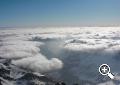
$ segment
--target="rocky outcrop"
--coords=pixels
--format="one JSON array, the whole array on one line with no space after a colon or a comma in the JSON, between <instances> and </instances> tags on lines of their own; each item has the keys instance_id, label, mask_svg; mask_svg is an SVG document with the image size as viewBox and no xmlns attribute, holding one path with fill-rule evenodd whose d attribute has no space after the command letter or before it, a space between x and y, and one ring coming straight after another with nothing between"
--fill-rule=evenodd
<instances>
[{"instance_id":1,"label":"rocky outcrop","mask_svg":"<svg viewBox=\"0 0 120 85\"><path fill-rule=\"evenodd\" d=\"M19 68L10 63L10 60L2 59L0 59L0 85L56 85L54 84L58 82L53 79L44 75L42 75L39 73L28 72L21 69L22 68L17 69ZM12 72L13 71L15 72Z\"/></svg>"}]
</instances>

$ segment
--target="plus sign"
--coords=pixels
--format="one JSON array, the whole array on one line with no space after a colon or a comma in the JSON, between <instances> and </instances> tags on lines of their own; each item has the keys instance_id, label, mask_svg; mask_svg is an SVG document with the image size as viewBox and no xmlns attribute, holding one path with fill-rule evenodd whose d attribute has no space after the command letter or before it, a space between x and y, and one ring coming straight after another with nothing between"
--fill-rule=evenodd
<instances>
[{"instance_id":1,"label":"plus sign","mask_svg":"<svg viewBox=\"0 0 120 85\"><path fill-rule=\"evenodd\" d=\"M104 73L108 70L106 68L105 66L102 70Z\"/></svg>"}]
</instances>

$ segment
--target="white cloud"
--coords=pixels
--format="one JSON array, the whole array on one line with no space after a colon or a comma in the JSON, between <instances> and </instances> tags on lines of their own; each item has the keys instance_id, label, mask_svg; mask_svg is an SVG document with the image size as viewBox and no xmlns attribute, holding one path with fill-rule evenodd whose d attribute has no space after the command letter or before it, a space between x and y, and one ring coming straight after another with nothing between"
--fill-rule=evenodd
<instances>
[{"instance_id":1,"label":"white cloud","mask_svg":"<svg viewBox=\"0 0 120 85\"><path fill-rule=\"evenodd\" d=\"M43 72L48 72L54 70L56 70L62 68L63 64L62 61L56 58L53 57L57 57L55 56L52 57L54 58L48 59L47 60L46 56L42 55L40 51L40 46L44 45L44 43L37 41L39 42L31 40L33 39L37 36L36 32L28 31L9 30L4 30L4 32L1 31L0 40L1 40L0 45L1 45L0 50L0 57L3 58L12 59L12 63L19 67L23 67L22 68L36 72L45 73ZM43 36L42 39L45 36L50 36L48 35L42 35ZM53 38L57 36L52 36L51 35L51 39L53 37ZM40 37L41 34L39 34Z\"/></svg>"},{"instance_id":2,"label":"white cloud","mask_svg":"<svg viewBox=\"0 0 120 85\"><path fill-rule=\"evenodd\" d=\"M49 60L44 57L46 56L41 55L37 55L37 56L26 58L25 58L18 60L13 60L12 63L20 67L28 70L29 71L40 72L41 73L48 72L54 70L56 70L62 68L63 64L62 63L59 59L55 58L53 58Z\"/></svg>"},{"instance_id":3,"label":"white cloud","mask_svg":"<svg viewBox=\"0 0 120 85\"><path fill-rule=\"evenodd\" d=\"M107 82L106 82L98 84L99 85L117 85L113 83L115 82L112 81L109 81Z\"/></svg>"},{"instance_id":4,"label":"white cloud","mask_svg":"<svg viewBox=\"0 0 120 85\"><path fill-rule=\"evenodd\" d=\"M71 29L62 28L58 29L58 28L35 29L31 29L23 30L25 29L8 30L4 30L0 32L0 46L1 44L0 51L0 57L5 58L9 58L13 59L11 62L19 67L26 69L30 71L34 71L42 73L51 71L59 69L63 67L63 64L61 60L59 60L59 57L55 56L49 57L49 51L47 56L45 56L41 51L41 46L45 44L47 50L48 49L52 52L56 55L59 54L58 56L62 57L63 60L64 58L64 62L67 63L65 66L69 66L67 67L62 69L65 73L66 68L67 68L68 73L67 71L65 75L63 75L64 73L60 76L64 77L66 74L69 78L72 75L80 79L81 78L88 80L95 81L97 73L95 69L99 64L106 63L110 64L113 68L115 70L119 68L113 67L117 65L119 66L119 63L115 59L114 55L120 50L120 28L113 28L115 27L109 28L104 28L96 27L94 28L90 27L87 27L83 28L69 28ZM49 48L48 48L47 47L43 40L53 40L51 39L56 39L61 41L57 43L47 42ZM110 85L114 85L114 82L110 81L106 81L108 82L101 83L97 85L104 85L108 84ZM92 65L94 65L94 70L91 66L88 72L86 69L87 68ZM37 41L33 41L35 37L39 40ZM89 74L93 75L92 78ZM47 57L48 57L50 58L48 60Z\"/></svg>"}]
</instances>

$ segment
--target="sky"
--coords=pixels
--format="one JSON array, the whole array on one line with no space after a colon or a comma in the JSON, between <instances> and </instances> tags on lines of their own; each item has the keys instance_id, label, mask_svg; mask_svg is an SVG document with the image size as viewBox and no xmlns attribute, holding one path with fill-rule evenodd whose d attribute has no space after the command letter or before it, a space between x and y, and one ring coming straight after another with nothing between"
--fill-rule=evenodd
<instances>
[{"instance_id":1,"label":"sky","mask_svg":"<svg viewBox=\"0 0 120 85\"><path fill-rule=\"evenodd\" d=\"M120 26L120 0L0 0L0 27L27 27L52 26Z\"/></svg>"}]
</instances>

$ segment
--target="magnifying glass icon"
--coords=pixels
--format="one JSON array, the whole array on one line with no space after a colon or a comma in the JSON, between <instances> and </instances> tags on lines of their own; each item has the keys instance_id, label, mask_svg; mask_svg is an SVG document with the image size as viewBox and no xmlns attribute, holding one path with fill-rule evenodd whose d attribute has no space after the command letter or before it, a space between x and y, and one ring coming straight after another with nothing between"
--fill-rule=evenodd
<instances>
[{"instance_id":1,"label":"magnifying glass icon","mask_svg":"<svg viewBox=\"0 0 120 85\"><path fill-rule=\"evenodd\" d=\"M111 72L110 74L110 69L109 65L105 64L101 64L103 65L100 65L99 70L100 74L105 75L106 75L112 79L114 79L114 76Z\"/></svg>"}]
</instances>

